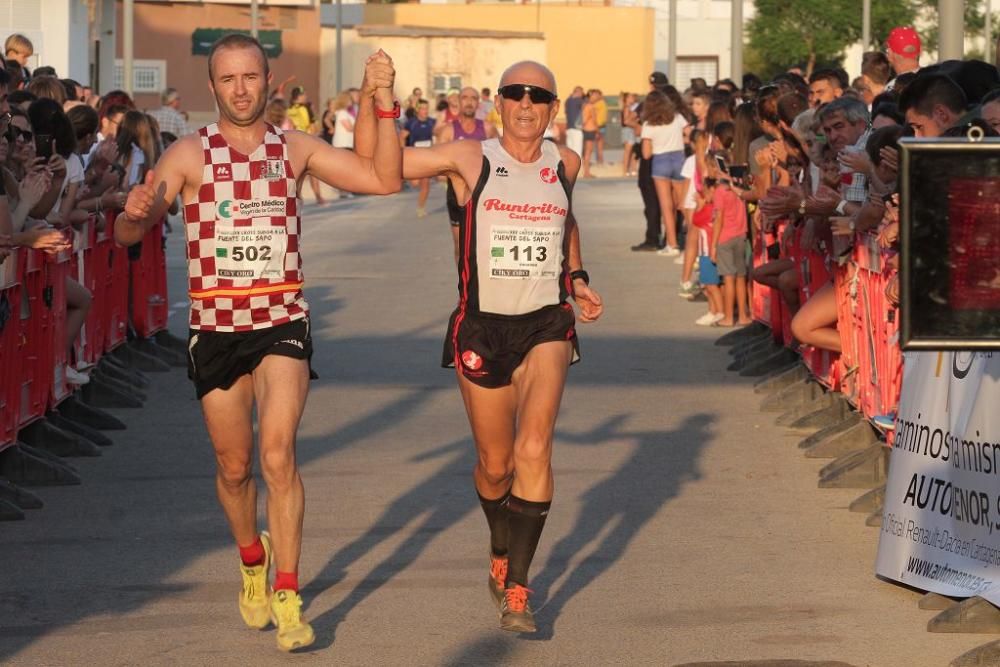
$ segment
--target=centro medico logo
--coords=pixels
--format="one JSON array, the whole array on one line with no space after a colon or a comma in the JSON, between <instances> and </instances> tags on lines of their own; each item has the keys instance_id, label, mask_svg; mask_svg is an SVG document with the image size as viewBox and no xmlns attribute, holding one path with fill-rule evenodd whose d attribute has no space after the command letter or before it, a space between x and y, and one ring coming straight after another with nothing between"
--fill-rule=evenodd
<instances>
[{"instance_id":1,"label":"centro medico logo","mask_svg":"<svg viewBox=\"0 0 1000 667\"><path fill-rule=\"evenodd\" d=\"M218 205L218 215L223 218L227 219L232 218L234 212L233 210L234 200L222 200Z\"/></svg>"}]
</instances>

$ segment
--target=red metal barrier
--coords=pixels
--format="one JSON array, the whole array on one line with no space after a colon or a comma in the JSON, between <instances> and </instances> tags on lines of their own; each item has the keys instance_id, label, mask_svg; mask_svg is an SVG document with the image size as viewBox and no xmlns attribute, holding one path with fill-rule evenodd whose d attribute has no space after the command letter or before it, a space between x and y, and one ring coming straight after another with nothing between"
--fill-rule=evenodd
<instances>
[{"instance_id":1,"label":"red metal barrier","mask_svg":"<svg viewBox=\"0 0 1000 667\"><path fill-rule=\"evenodd\" d=\"M826 252L801 247L801 231L796 231L782 250L782 256L791 259L799 272L800 297L803 304L833 280L838 312L837 329L840 335L842 352L838 354L804 345L800 352L803 362L817 381L833 391L838 391L868 419L894 414L898 405L902 380L902 357L898 340L898 319L896 309L886 300L885 289L896 273L887 264L888 253L880 247L876 234L860 234L856 236L853 251L847 255L849 260L831 267ZM753 318L771 327L776 340L791 346L790 316L779 293L766 288L753 291ZM754 267L760 266L768 261L766 251L754 254ZM761 233L761 248L776 237ZM835 242L847 247L844 237L835 237Z\"/></svg>"},{"instance_id":2,"label":"red metal barrier","mask_svg":"<svg viewBox=\"0 0 1000 667\"><path fill-rule=\"evenodd\" d=\"M127 249L116 245L113 239L113 227L117 211L108 211L105 216L107 221L103 231L98 237L98 246L104 246L98 260L101 264L100 271L106 266L104 293L105 301L99 305L104 309L105 326L102 352L109 352L125 342L127 338L129 290L129 263Z\"/></svg>"},{"instance_id":3,"label":"red metal barrier","mask_svg":"<svg viewBox=\"0 0 1000 667\"><path fill-rule=\"evenodd\" d=\"M770 326L772 322L772 306L773 300L772 289L764 285L750 281L751 293L750 297L751 317L757 322ZM755 269L769 262L766 249L769 243L773 243L773 235L761 230L758 235L759 241L753 244L752 257L752 265Z\"/></svg>"},{"instance_id":4,"label":"red metal barrier","mask_svg":"<svg viewBox=\"0 0 1000 667\"><path fill-rule=\"evenodd\" d=\"M46 280L48 293L51 294L51 306L48 314L50 318L50 334L45 343L49 346L45 358L50 360L51 377L49 383L49 394L46 406L50 409L69 396L72 391L66 381L66 367L68 360L68 350L66 342L67 309L66 292L66 283L70 278L72 250L68 250L58 254L46 256Z\"/></svg>"},{"instance_id":5,"label":"red metal barrier","mask_svg":"<svg viewBox=\"0 0 1000 667\"><path fill-rule=\"evenodd\" d=\"M840 390L847 401L854 407L859 407L858 400L859 374L857 325L855 319L857 292L857 268L852 262L833 267L838 316L837 328L840 335L841 346L840 363L841 367Z\"/></svg>"},{"instance_id":6,"label":"red metal barrier","mask_svg":"<svg viewBox=\"0 0 1000 667\"><path fill-rule=\"evenodd\" d=\"M103 312L100 304L103 296L98 289L96 250L96 218L92 216L75 235L71 274L92 296L92 306L90 310L75 344L76 361L95 365L99 358L103 341L103 328L100 322Z\"/></svg>"},{"instance_id":7,"label":"red metal barrier","mask_svg":"<svg viewBox=\"0 0 1000 667\"><path fill-rule=\"evenodd\" d=\"M0 265L0 451L15 443L20 419L19 405L21 394L21 356L20 352L21 340L21 278L26 260L26 250L17 250Z\"/></svg>"},{"instance_id":8,"label":"red metal barrier","mask_svg":"<svg viewBox=\"0 0 1000 667\"><path fill-rule=\"evenodd\" d=\"M832 281L827 265L828 254L812 248L802 248L802 230L796 233L790 251L799 273L799 287L800 303L804 303ZM818 382L833 391L839 390L840 366L839 353L810 346L802 346L801 351L804 362Z\"/></svg>"},{"instance_id":9,"label":"red metal barrier","mask_svg":"<svg viewBox=\"0 0 1000 667\"><path fill-rule=\"evenodd\" d=\"M164 250L163 221L155 225L143 239L140 258L130 263L131 305L131 321L137 335L143 338L147 338L158 332L166 329L168 310L165 255Z\"/></svg>"},{"instance_id":10,"label":"red metal barrier","mask_svg":"<svg viewBox=\"0 0 1000 667\"><path fill-rule=\"evenodd\" d=\"M141 257L135 264L138 271L130 278L129 250L117 246L113 239L114 212L108 212L102 231L97 229L98 219L91 219L75 234L73 248L55 256L21 247L0 265L0 451L16 442L18 430L43 417L47 411L69 396L72 388L66 381L65 370L71 360L67 344L67 314L66 287L69 280L76 280L92 293L92 306L74 350L76 360L96 364L104 353L125 342L129 327L130 283L135 285L134 304L145 304L138 311L139 331L147 336L165 328L167 311L165 262L161 224L145 239Z\"/></svg>"},{"instance_id":11,"label":"red metal barrier","mask_svg":"<svg viewBox=\"0 0 1000 667\"><path fill-rule=\"evenodd\" d=\"M23 427L43 417L47 407L53 372L53 361L51 357L52 321L51 315L55 294L47 283L45 261L42 252L28 250L23 280L24 295L22 299L21 321L22 345L21 351L22 365L20 377L21 392L19 410L19 427Z\"/></svg>"},{"instance_id":12,"label":"red metal barrier","mask_svg":"<svg viewBox=\"0 0 1000 667\"><path fill-rule=\"evenodd\" d=\"M902 357L898 342L898 321L895 308L889 304L885 294L886 287L895 275L895 271L888 267L887 261L890 254L879 247L876 234L859 236L855 252L855 261L858 266L861 314L859 326L864 335L862 371L863 387L861 392L862 408L867 416L888 415L894 413L898 404L901 381Z\"/></svg>"}]
</instances>

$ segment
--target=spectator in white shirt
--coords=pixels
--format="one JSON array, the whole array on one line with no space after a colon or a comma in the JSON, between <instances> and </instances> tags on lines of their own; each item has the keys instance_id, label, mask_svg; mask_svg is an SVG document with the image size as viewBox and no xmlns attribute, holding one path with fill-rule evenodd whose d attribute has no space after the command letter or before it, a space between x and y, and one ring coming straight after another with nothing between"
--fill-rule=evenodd
<instances>
[{"instance_id":1,"label":"spectator in white shirt","mask_svg":"<svg viewBox=\"0 0 1000 667\"><path fill-rule=\"evenodd\" d=\"M676 219L678 206L683 200L684 177L680 174L685 160L684 145L684 129L688 124L669 97L661 92L653 91L645 99L642 109L641 147L643 159L652 159L652 176L660 207L666 245L661 254L676 256L680 254L677 238Z\"/></svg>"}]
</instances>

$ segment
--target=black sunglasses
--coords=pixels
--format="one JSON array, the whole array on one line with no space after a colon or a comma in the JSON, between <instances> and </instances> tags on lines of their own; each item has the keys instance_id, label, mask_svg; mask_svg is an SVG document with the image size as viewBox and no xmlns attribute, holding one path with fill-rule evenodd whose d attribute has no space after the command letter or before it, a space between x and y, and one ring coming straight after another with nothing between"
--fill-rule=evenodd
<instances>
[{"instance_id":1,"label":"black sunglasses","mask_svg":"<svg viewBox=\"0 0 1000 667\"><path fill-rule=\"evenodd\" d=\"M527 92L530 99L533 104L549 104L556 100L556 95L552 92L543 88L522 84L509 84L499 88L498 91L503 98L515 101L521 101Z\"/></svg>"},{"instance_id":2,"label":"black sunglasses","mask_svg":"<svg viewBox=\"0 0 1000 667\"><path fill-rule=\"evenodd\" d=\"M6 132L6 135L10 143L14 143L20 135L25 143L32 141L33 135L32 131L23 130L13 125L9 125Z\"/></svg>"}]
</instances>

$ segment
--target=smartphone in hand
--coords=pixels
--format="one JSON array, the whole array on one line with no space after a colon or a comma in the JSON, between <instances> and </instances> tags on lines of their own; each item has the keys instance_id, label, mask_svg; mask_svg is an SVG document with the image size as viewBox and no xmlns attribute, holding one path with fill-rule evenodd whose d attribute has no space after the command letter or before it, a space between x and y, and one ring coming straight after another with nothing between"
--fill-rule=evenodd
<instances>
[{"instance_id":1,"label":"smartphone in hand","mask_svg":"<svg viewBox=\"0 0 1000 667\"><path fill-rule=\"evenodd\" d=\"M47 134L35 134L34 138L35 144L35 151L36 157L43 158L47 161L53 154L53 149L54 139L53 135Z\"/></svg>"}]
</instances>

